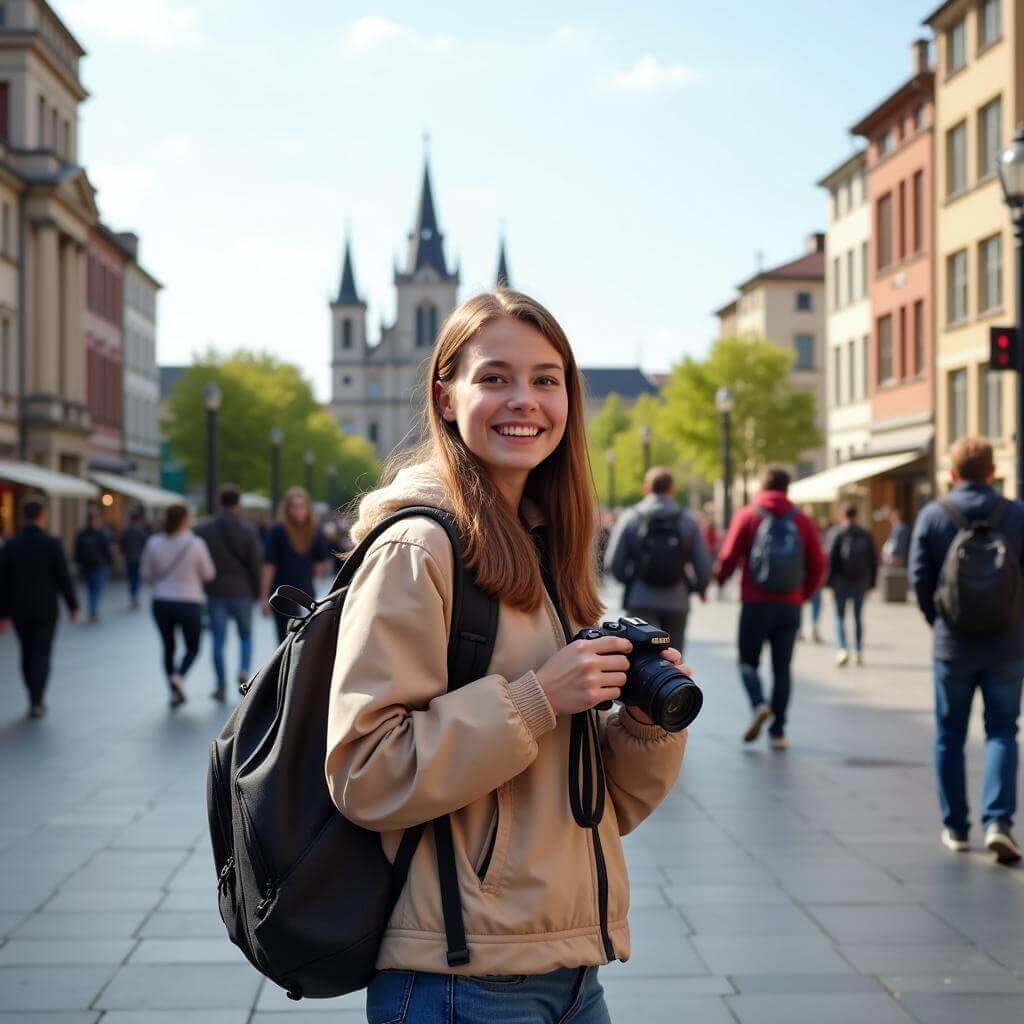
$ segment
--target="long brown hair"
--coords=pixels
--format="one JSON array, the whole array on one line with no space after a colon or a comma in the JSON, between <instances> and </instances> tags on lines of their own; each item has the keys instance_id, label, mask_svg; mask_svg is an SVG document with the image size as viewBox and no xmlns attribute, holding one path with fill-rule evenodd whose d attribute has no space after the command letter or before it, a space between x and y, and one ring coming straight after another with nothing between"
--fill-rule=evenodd
<instances>
[{"instance_id":1,"label":"long brown hair","mask_svg":"<svg viewBox=\"0 0 1024 1024\"><path fill-rule=\"evenodd\" d=\"M524 493L536 503L544 517L556 591L562 608L574 623L585 626L596 621L604 610L598 594L595 559L596 503L585 432L582 381L568 338L554 317L538 301L516 291L498 290L477 295L461 304L445 321L436 343L426 379L425 421L429 437L415 451L390 459L383 473L388 482L405 466L431 461L450 495L459 527L467 538L468 562L482 588L520 610L532 612L542 604L544 589L535 546L516 513L500 495L483 466L464 443L455 424L443 419L434 396L434 382L450 384L456 375L462 350L487 324L507 316L532 326L557 350L565 365L568 411L565 433L555 451L529 473Z\"/></svg>"},{"instance_id":2,"label":"long brown hair","mask_svg":"<svg viewBox=\"0 0 1024 1024\"><path fill-rule=\"evenodd\" d=\"M284 528L293 549L298 555L305 555L311 550L316 536L317 528L312 501L308 492L303 487L293 486L286 491L278 507L278 518ZM305 504L307 511L306 523L300 525L294 521L289 512L291 500L296 497L300 498Z\"/></svg>"}]
</instances>

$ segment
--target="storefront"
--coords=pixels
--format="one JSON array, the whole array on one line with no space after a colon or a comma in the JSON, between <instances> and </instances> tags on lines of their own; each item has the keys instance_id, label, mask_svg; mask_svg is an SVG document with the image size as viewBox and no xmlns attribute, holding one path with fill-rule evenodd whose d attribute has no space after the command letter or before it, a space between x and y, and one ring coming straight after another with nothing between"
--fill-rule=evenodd
<instances>
[{"instance_id":1,"label":"storefront","mask_svg":"<svg viewBox=\"0 0 1024 1024\"><path fill-rule=\"evenodd\" d=\"M78 477L42 467L30 462L7 460L0 460L0 530L5 538L20 529L21 504L30 497L43 497L49 506L49 529L60 537L69 551L76 532L84 524L87 502L99 497L99 489L93 484Z\"/></svg>"},{"instance_id":2,"label":"storefront","mask_svg":"<svg viewBox=\"0 0 1024 1024\"><path fill-rule=\"evenodd\" d=\"M185 502L183 495L111 473L93 472L90 477L101 489L99 502L104 522L115 531L123 529L132 511L140 507L148 518L174 504Z\"/></svg>"}]
</instances>

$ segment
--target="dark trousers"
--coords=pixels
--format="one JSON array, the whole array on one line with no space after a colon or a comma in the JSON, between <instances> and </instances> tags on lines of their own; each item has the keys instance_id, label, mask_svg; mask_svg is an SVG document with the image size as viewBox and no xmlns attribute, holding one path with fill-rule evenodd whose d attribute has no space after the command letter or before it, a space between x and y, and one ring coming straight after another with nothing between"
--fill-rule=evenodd
<instances>
[{"instance_id":1,"label":"dark trousers","mask_svg":"<svg viewBox=\"0 0 1024 1024\"><path fill-rule=\"evenodd\" d=\"M787 710L791 691L791 677L790 668L794 647L800 624L801 605L766 601L743 604L740 618L738 642L741 678L753 708L766 702L758 668L764 643L770 644L773 684L770 704L774 717L770 730L773 736L784 736Z\"/></svg>"},{"instance_id":2,"label":"dark trousers","mask_svg":"<svg viewBox=\"0 0 1024 1024\"><path fill-rule=\"evenodd\" d=\"M130 598L133 604L137 601L140 590L141 581L140 572L141 562L128 560L125 563L126 576L129 587Z\"/></svg>"},{"instance_id":3,"label":"dark trousers","mask_svg":"<svg viewBox=\"0 0 1024 1024\"><path fill-rule=\"evenodd\" d=\"M668 611L650 608L629 608L626 614L630 617L638 617L668 632L671 638L672 646L681 652L685 650L685 636L688 617L688 610L672 610Z\"/></svg>"},{"instance_id":4,"label":"dark trousers","mask_svg":"<svg viewBox=\"0 0 1024 1024\"><path fill-rule=\"evenodd\" d=\"M169 677L176 674L183 677L188 671L199 653L201 633L201 604L197 602L154 599L152 607L153 615L163 643L163 662L165 673ZM175 667L175 630L180 628L186 648L179 664Z\"/></svg>"},{"instance_id":5,"label":"dark trousers","mask_svg":"<svg viewBox=\"0 0 1024 1024\"><path fill-rule=\"evenodd\" d=\"M32 705L42 704L50 670L50 660L57 624L56 620L24 620L14 619L13 624L21 647L21 665L24 682Z\"/></svg>"}]
</instances>

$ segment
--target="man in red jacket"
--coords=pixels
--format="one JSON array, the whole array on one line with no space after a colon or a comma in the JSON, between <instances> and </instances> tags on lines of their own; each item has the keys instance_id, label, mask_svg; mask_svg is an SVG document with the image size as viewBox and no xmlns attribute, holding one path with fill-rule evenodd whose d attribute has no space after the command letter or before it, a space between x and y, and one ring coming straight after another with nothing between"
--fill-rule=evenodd
<instances>
[{"instance_id":1,"label":"man in red jacket","mask_svg":"<svg viewBox=\"0 0 1024 1024\"><path fill-rule=\"evenodd\" d=\"M791 687L790 663L800 625L801 605L817 591L823 579L826 561L814 523L788 500L789 473L778 466L764 470L760 492L753 503L737 512L726 537L714 575L723 584L741 563L743 567L741 594L742 607L738 641L741 677L753 707L753 718L743 737L745 742L754 742L769 719L772 748L786 750L785 725ZM770 706L766 703L758 668L764 643L771 647L773 686Z\"/></svg>"}]
</instances>

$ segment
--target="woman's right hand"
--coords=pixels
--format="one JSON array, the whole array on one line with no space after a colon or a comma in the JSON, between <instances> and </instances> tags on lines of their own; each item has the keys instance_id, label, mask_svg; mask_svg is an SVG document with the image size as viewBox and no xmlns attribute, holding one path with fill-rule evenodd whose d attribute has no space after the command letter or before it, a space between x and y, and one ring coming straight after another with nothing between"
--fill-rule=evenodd
<instances>
[{"instance_id":1,"label":"woman's right hand","mask_svg":"<svg viewBox=\"0 0 1024 1024\"><path fill-rule=\"evenodd\" d=\"M605 701L618 699L622 688L626 682L629 661L626 654L632 650L632 644L627 640L616 637L604 637L594 640L576 640L552 655L535 674L555 714L572 714L589 709Z\"/></svg>"}]
</instances>

